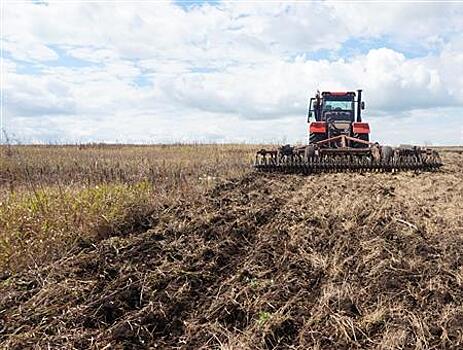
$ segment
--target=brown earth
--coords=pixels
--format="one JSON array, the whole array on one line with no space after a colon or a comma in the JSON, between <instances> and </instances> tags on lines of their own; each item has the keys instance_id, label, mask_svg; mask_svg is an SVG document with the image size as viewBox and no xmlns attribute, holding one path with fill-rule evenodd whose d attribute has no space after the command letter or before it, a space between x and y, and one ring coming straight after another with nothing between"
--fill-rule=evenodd
<instances>
[{"instance_id":1,"label":"brown earth","mask_svg":"<svg viewBox=\"0 0 463 350\"><path fill-rule=\"evenodd\" d=\"M445 167L435 173L361 174L327 174L310 176L250 174L226 181L211 190L204 198L158 209L149 219L151 228L145 232L92 241L81 240L67 256L46 266L40 266L12 276L3 276L0 285L0 349L46 348L79 349L146 349L150 348L203 349L392 349L400 348L421 349L462 348L463 343L463 155L459 153L444 153Z\"/></svg>"}]
</instances>

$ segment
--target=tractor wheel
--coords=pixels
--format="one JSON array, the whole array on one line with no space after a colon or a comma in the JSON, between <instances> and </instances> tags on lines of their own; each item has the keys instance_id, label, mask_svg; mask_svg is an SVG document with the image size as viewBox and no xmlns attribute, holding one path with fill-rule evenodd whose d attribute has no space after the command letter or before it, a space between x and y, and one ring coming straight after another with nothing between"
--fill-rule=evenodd
<instances>
[{"instance_id":1,"label":"tractor wheel","mask_svg":"<svg viewBox=\"0 0 463 350\"><path fill-rule=\"evenodd\" d=\"M322 141L326 139L326 134L320 133L310 133L309 138L309 144L314 144L320 141Z\"/></svg>"},{"instance_id":2,"label":"tractor wheel","mask_svg":"<svg viewBox=\"0 0 463 350\"><path fill-rule=\"evenodd\" d=\"M369 134L354 134L353 137L359 139L363 141L369 142ZM363 148L367 147L367 145L360 143L356 142L354 146L356 148Z\"/></svg>"}]
</instances>

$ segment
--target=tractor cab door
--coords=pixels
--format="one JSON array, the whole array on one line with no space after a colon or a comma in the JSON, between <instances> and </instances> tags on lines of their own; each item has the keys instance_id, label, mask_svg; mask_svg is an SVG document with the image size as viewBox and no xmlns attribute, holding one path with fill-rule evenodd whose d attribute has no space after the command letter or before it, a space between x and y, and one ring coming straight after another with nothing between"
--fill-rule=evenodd
<instances>
[{"instance_id":1,"label":"tractor cab door","mask_svg":"<svg viewBox=\"0 0 463 350\"><path fill-rule=\"evenodd\" d=\"M310 119L312 118L314 113L313 104L315 99L314 98L310 98L309 103L308 111L307 122L310 123Z\"/></svg>"},{"instance_id":2,"label":"tractor cab door","mask_svg":"<svg viewBox=\"0 0 463 350\"><path fill-rule=\"evenodd\" d=\"M321 108L323 103L321 98L320 97L318 93L317 96L313 98L310 98L308 112L308 117L307 121L310 122L311 117L315 117L315 121L321 121Z\"/></svg>"}]
</instances>

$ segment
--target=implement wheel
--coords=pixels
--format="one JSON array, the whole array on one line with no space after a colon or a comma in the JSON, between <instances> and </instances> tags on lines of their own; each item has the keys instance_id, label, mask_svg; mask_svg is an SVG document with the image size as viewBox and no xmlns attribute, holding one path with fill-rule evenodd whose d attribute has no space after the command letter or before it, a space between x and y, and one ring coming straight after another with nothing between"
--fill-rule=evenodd
<instances>
[{"instance_id":1,"label":"implement wheel","mask_svg":"<svg viewBox=\"0 0 463 350\"><path fill-rule=\"evenodd\" d=\"M304 151L304 160L307 161L308 161L314 158L315 156L315 146L311 144L307 145Z\"/></svg>"},{"instance_id":2,"label":"implement wheel","mask_svg":"<svg viewBox=\"0 0 463 350\"><path fill-rule=\"evenodd\" d=\"M388 146L383 146L381 149L381 159L384 164L389 164L393 156L393 151L392 147Z\"/></svg>"}]
</instances>

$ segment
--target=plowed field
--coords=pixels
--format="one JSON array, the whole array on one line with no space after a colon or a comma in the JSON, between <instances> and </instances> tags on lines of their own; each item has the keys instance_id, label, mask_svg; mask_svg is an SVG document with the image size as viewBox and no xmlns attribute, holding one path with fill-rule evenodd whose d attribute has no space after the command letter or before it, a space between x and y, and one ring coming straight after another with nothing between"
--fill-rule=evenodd
<instances>
[{"instance_id":1,"label":"plowed field","mask_svg":"<svg viewBox=\"0 0 463 350\"><path fill-rule=\"evenodd\" d=\"M442 153L445 166L437 173L350 173L307 176L249 173L225 180L210 189L203 197L158 208L149 217L150 225L140 232L80 240L67 255L45 265L36 266L4 278L0 285L0 349L170 349L394 349L399 348L422 349L463 348L463 153Z\"/></svg>"}]
</instances>

